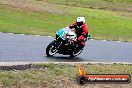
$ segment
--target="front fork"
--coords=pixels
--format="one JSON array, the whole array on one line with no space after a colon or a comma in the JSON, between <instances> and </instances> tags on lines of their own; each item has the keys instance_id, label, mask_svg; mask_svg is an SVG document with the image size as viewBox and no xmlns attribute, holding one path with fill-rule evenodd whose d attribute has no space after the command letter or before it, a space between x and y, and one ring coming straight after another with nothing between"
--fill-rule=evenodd
<instances>
[{"instance_id":1,"label":"front fork","mask_svg":"<svg viewBox=\"0 0 132 88\"><path fill-rule=\"evenodd\" d=\"M55 44L52 46L56 47L57 51L59 49L62 44L62 42L58 42L57 40L53 40L55 41Z\"/></svg>"}]
</instances>

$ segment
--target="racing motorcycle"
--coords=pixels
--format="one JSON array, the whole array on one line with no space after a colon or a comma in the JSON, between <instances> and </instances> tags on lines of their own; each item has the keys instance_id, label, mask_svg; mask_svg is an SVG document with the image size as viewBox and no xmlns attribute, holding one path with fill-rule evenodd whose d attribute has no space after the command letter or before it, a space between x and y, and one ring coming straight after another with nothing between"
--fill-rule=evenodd
<instances>
[{"instance_id":1,"label":"racing motorcycle","mask_svg":"<svg viewBox=\"0 0 132 88\"><path fill-rule=\"evenodd\" d=\"M83 48L78 50L78 49L77 34L72 30L69 28L63 28L61 29L56 32L56 36L54 40L47 46L46 51L46 55L49 56L53 56L57 53L65 55L71 55L69 56L73 57L77 56L82 52Z\"/></svg>"}]
</instances>

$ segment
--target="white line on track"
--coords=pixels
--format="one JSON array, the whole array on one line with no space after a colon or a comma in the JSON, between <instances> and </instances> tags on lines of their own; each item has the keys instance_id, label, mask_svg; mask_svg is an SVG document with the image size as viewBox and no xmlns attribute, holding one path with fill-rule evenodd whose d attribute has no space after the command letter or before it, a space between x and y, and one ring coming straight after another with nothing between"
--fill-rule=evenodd
<instances>
[{"instance_id":1,"label":"white line on track","mask_svg":"<svg viewBox=\"0 0 132 88\"><path fill-rule=\"evenodd\" d=\"M53 37L51 36L46 36L49 37Z\"/></svg>"},{"instance_id":2,"label":"white line on track","mask_svg":"<svg viewBox=\"0 0 132 88\"><path fill-rule=\"evenodd\" d=\"M104 42L109 40L102 40L100 41L104 41ZM18 34L21 35L28 35L26 34ZM46 36L51 38L53 37L51 36ZM7 33L10 34L16 34L14 33ZM36 36L42 36L40 35L33 35ZM121 41L114 41L117 42L123 42ZM88 39L91 40L95 40L93 39ZM0 33L4 33L2 32L0 32Z\"/></svg>"},{"instance_id":3,"label":"white line on track","mask_svg":"<svg viewBox=\"0 0 132 88\"><path fill-rule=\"evenodd\" d=\"M120 41L115 41L118 42L122 42Z\"/></svg>"},{"instance_id":4,"label":"white line on track","mask_svg":"<svg viewBox=\"0 0 132 88\"><path fill-rule=\"evenodd\" d=\"M15 34L13 33L7 33L10 34Z\"/></svg>"},{"instance_id":5,"label":"white line on track","mask_svg":"<svg viewBox=\"0 0 132 88\"><path fill-rule=\"evenodd\" d=\"M88 39L91 40L95 40L93 39Z\"/></svg>"},{"instance_id":6,"label":"white line on track","mask_svg":"<svg viewBox=\"0 0 132 88\"><path fill-rule=\"evenodd\" d=\"M104 41L108 41L106 40L101 40Z\"/></svg>"},{"instance_id":7,"label":"white line on track","mask_svg":"<svg viewBox=\"0 0 132 88\"><path fill-rule=\"evenodd\" d=\"M74 64L72 65L77 64L79 64L77 65L82 64L126 64L131 65L132 63L124 62L0 62L0 66L8 66L21 65L34 64L51 64L49 63L58 64L72 64L70 65Z\"/></svg>"},{"instance_id":8,"label":"white line on track","mask_svg":"<svg viewBox=\"0 0 132 88\"><path fill-rule=\"evenodd\" d=\"M34 35L37 36L41 36L39 35Z\"/></svg>"},{"instance_id":9,"label":"white line on track","mask_svg":"<svg viewBox=\"0 0 132 88\"><path fill-rule=\"evenodd\" d=\"M21 35L27 35L25 34L18 34Z\"/></svg>"}]
</instances>

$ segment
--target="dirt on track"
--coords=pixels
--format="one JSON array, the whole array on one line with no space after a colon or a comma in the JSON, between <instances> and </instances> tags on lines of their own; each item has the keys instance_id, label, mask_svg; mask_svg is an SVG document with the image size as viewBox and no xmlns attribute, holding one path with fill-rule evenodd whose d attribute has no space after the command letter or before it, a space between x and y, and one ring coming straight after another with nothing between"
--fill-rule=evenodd
<instances>
[{"instance_id":1,"label":"dirt on track","mask_svg":"<svg viewBox=\"0 0 132 88\"><path fill-rule=\"evenodd\" d=\"M65 6L64 7L59 5L53 4L55 3L50 3L38 1L32 0L18 0L20 1L16 0L0 0L0 4L7 5L14 7L14 8L27 10L35 12L47 12L55 14L63 15L67 15L68 13L67 14L67 9L65 9L70 7Z\"/></svg>"},{"instance_id":2,"label":"dirt on track","mask_svg":"<svg viewBox=\"0 0 132 88\"><path fill-rule=\"evenodd\" d=\"M18 0L20 1L16 0L0 0L0 4L3 4L17 7L18 8L28 8L33 6L29 4L28 0Z\"/></svg>"}]
</instances>

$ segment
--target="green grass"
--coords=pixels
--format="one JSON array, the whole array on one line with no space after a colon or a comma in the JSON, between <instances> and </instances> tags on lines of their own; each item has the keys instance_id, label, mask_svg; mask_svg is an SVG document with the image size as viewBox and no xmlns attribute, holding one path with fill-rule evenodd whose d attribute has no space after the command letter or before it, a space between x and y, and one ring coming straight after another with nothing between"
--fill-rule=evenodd
<instances>
[{"instance_id":1,"label":"green grass","mask_svg":"<svg viewBox=\"0 0 132 88\"><path fill-rule=\"evenodd\" d=\"M42 10L32 10L29 8L24 9L16 8L15 6L3 5L1 3L0 8L0 31L3 32L12 32L16 33L33 34L46 35L50 35L54 36L56 31L57 30L61 28L65 27L70 24L74 22L78 16L85 16L87 24L89 28L89 31L92 37L93 37L96 39L102 39L115 40L128 41L132 41L132 17L131 19L132 13L119 11L118 12L114 12L109 10L103 10L84 8L80 7L68 6L57 4L48 3L39 1L31 0L29 0L29 3L33 5L37 8L40 8L45 6L46 10L45 9L41 11ZM50 10L46 8L46 6L48 7L49 5Z\"/></svg>"},{"instance_id":2,"label":"green grass","mask_svg":"<svg viewBox=\"0 0 132 88\"><path fill-rule=\"evenodd\" d=\"M11 87L15 86L19 87L23 87L27 85L34 88L37 87L41 86L46 83L50 83L50 86L52 82L56 80L65 80L67 77L70 81L71 79L71 82L75 80L77 73L78 75L78 70L77 66L79 65L75 64L77 65L60 64L55 64L51 63L49 64L34 64L30 66L32 67L26 70L22 70L8 71L0 71L0 85L6 86L7 87ZM84 63L83 67L86 69L86 73L89 74L131 74L132 76L132 65L122 64L113 64L109 65L93 64L89 64L85 65ZM123 69L120 69L121 68Z\"/></svg>"},{"instance_id":3,"label":"green grass","mask_svg":"<svg viewBox=\"0 0 132 88\"><path fill-rule=\"evenodd\" d=\"M5 32L13 32L17 33L34 34L38 34L42 35L46 34L50 34L51 31L51 34L55 32L59 27L60 29L59 21L63 22L64 20L65 22L65 17L52 14L46 13L40 13L28 11L20 10L18 10L14 8L8 6L2 5L0 5L0 8L1 8L0 11L0 20L1 18L0 25L0 31ZM4 9L3 11L2 9L3 9ZM59 22L56 22L57 21Z\"/></svg>"}]
</instances>

